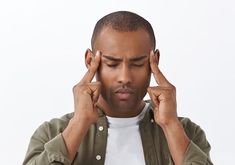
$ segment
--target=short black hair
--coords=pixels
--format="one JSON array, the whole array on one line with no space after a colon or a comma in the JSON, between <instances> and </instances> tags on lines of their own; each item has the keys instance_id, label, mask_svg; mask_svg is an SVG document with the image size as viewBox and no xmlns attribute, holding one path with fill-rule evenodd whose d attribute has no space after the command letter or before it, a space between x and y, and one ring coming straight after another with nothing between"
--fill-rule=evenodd
<instances>
[{"instance_id":1,"label":"short black hair","mask_svg":"<svg viewBox=\"0 0 235 165\"><path fill-rule=\"evenodd\" d=\"M104 27L109 26L113 29L119 31L123 32L134 31L138 30L140 28L144 29L149 35L150 39L152 43L153 48L155 49L156 42L154 33L153 29L151 25L147 20L135 13L127 11L118 11L111 13L101 18L96 24L92 35L91 42L92 50L97 37Z\"/></svg>"}]
</instances>

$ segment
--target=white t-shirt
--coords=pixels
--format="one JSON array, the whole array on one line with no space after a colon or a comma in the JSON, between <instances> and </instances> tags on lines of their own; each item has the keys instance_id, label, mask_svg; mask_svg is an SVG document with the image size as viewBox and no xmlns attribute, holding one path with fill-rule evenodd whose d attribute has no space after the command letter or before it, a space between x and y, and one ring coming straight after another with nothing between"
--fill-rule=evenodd
<instances>
[{"instance_id":1,"label":"white t-shirt","mask_svg":"<svg viewBox=\"0 0 235 165\"><path fill-rule=\"evenodd\" d=\"M144 118L147 108L148 110L149 103L146 103L145 107L139 115L135 117L127 118L121 118L109 117L107 116L109 126L108 131L107 145L105 161L105 165L145 165L145 161L142 144L141 138L139 130L139 122Z\"/></svg>"}]
</instances>

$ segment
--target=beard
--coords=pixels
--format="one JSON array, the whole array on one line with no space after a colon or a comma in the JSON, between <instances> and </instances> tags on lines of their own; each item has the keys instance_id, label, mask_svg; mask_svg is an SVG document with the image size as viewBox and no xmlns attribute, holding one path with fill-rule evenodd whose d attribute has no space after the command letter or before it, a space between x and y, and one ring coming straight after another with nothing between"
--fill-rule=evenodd
<instances>
[{"instance_id":1,"label":"beard","mask_svg":"<svg viewBox=\"0 0 235 165\"><path fill-rule=\"evenodd\" d=\"M105 89L101 87L101 95L108 105L110 110L115 111L120 111L125 112L132 111L139 107L139 104L142 103L143 99L147 92L147 87L144 89L138 89L134 87L118 86L117 87L113 87L105 90ZM127 97L120 97L120 95L123 96L123 94L122 92L126 92L128 96ZM125 96L125 93L124 95Z\"/></svg>"}]
</instances>

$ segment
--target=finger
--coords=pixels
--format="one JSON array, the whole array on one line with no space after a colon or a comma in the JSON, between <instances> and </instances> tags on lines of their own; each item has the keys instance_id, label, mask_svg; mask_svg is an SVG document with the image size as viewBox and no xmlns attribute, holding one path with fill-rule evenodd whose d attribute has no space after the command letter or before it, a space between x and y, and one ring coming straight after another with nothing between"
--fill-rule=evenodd
<instances>
[{"instance_id":1,"label":"finger","mask_svg":"<svg viewBox=\"0 0 235 165\"><path fill-rule=\"evenodd\" d=\"M91 83L91 85L89 87L92 92L91 97L92 95L92 100L94 104L97 102L100 94L101 84L100 82L95 82Z\"/></svg>"},{"instance_id":2,"label":"finger","mask_svg":"<svg viewBox=\"0 0 235 165\"><path fill-rule=\"evenodd\" d=\"M174 92L175 92L173 88L169 87L171 88L167 87L158 86L154 87L148 87L147 91L151 99L154 103L154 104L159 105L160 102L163 101L167 100L168 99L172 96L172 93L174 96Z\"/></svg>"},{"instance_id":3,"label":"finger","mask_svg":"<svg viewBox=\"0 0 235 165\"><path fill-rule=\"evenodd\" d=\"M153 51L153 49L150 53L150 67L154 77L156 81L159 86L171 86L170 82L168 81L160 70L158 66L158 64L156 56Z\"/></svg>"},{"instance_id":4,"label":"finger","mask_svg":"<svg viewBox=\"0 0 235 165\"><path fill-rule=\"evenodd\" d=\"M90 83L95 75L100 63L101 53L100 51L97 51L95 55L96 56L92 56L92 60L88 69L88 70L80 82L80 84L89 83Z\"/></svg>"},{"instance_id":5,"label":"finger","mask_svg":"<svg viewBox=\"0 0 235 165\"><path fill-rule=\"evenodd\" d=\"M153 87L149 87L147 90L148 94L149 94L150 98L152 101L154 105L154 106L158 108L159 107L159 103L158 96L155 92L154 94L154 90Z\"/></svg>"}]
</instances>

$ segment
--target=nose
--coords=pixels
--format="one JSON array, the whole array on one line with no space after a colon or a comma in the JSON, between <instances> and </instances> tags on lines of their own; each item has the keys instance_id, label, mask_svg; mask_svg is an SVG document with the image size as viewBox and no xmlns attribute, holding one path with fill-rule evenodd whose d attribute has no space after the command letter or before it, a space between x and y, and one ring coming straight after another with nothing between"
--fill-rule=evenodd
<instances>
[{"instance_id":1,"label":"nose","mask_svg":"<svg viewBox=\"0 0 235 165\"><path fill-rule=\"evenodd\" d=\"M129 67L124 64L121 68L120 71L118 78L118 83L121 83L122 85L126 85L131 83L132 78L131 75L131 70L128 68Z\"/></svg>"}]
</instances>

